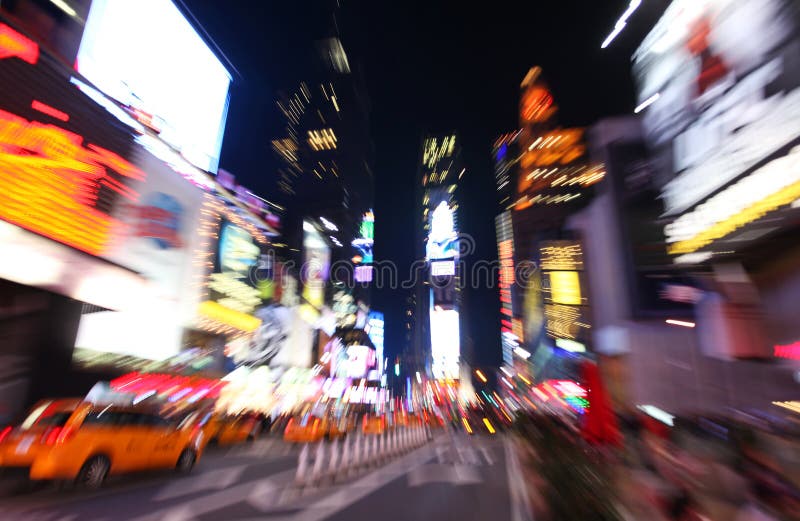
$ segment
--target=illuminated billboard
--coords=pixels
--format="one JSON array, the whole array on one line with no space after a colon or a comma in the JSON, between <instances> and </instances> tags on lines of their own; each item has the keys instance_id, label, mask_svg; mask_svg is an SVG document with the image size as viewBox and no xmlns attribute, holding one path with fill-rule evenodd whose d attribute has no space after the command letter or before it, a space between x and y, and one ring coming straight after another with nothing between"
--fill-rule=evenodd
<instances>
[{"instance_id":1,"label":"illuminated billboard","mask_svg":"<svg viewBox=\"0 0 800 521\"><path fill-rule=\"evenodd\" d=\"M454 214L453 210L447 202L443 201L431 212L430 223L430 228L426 250L426 256L428 260L450 259L458 257L459 253L458 237L455 225Z\"/></svg>"},{"instance_id":2,"label":"illuminated billboard","mask_svg":"<svg viewBox=\"0 0 800 521\"><path fill-rule=\"evenodd\" d=\"M178 177L170 168L151 155L141 150L132 155L132 159L145 175L143 179L131 182L130 188L139 194L138 200L115 205L111 213L115 223L111 236L115 238L107 247L102 257L141 274L147 281L137 293L125 292L115 280L106 280L99 285L97 291L105 286L105 292L120 292L126 301L124 307L108 310L95 310L81 315L75 347L93 351L129 355L146 359L163 359L178 353L182 345L183 328L192 320L197 306L196 293L186 290L193 285L192 253L199 245L200 238L196 235L204 194L200 189Z\"/></svg>"},{"instance_id":3,"label":"illuminated billboard","mask_svg":"<svg viewBox=\"0 0 800 521\"><path fill-rule=\"evenodd\" d=\"M384 363L383 357L384 355L384 315L382 312L372 311L368 314L367 331L369 337L376 349L377 367L378 374L382 374L385 368L383 367Z\"/></svg>"},{"instance_id":4,"label":"illuminated billboard","mask_svg":"<svg viewBox=\"0 0 800 521\"><path fill-rule=\"evenodd\" d=\"M671 178L662 188L665 214L674 219L665 229L669 252L675 256L699 252L717 240L728 238L737 230L769 213L791 204L799 195L800 169L796 168L800 138L800 75L795 64L798 43L797 4L784 0L753 0L746 2L734 0L676 0L669 7L634 55L634 73L639 87L639 102L652 101L641 114L648 143L658 151L659 162ZM758 37L741 38L748 34Z\"/></svg>"},{"instance_id":5,"label":"illuminated billboard","mask_svg":"<svg viewBox=\"0 0 800 521\"><path fill-rule=\"evenodd\" d=\"M76 62L76 69L99 89L123 105L130 115L179 151L187 161L204 170L216 173L228 107L228 94L231 77L225 67L171 0L93 0L84 30Z\"/></svg>"},{"instance_id":6,"label":"illuminated billboard","mask_svg":"<svg viewBox=\"0 0 800 521\"><path fill-rule=\"evenodd\" d=\"M582 292L582 271L584 266L582 248L577 241L544 241L540 243L539 252L542 286L542 300L547 334L556 339L584 339L588 334L589 325L584 310L586 299ZM531 308L539 306L538 288L534 286L529 289L529 295ZM527 313L532 313L537 323L540 319L539 311L534 309L526 309Z\"/></svg>"},{"instance_id":7,"label":"illuminated billboard","mask_svg":"<svg viewBox=\"0 0 800 521\"><path fill-rule=\"evenodd\" d=\"M459 379L460 340L459 327L459 314L457 310L451 309L444 309L438 306L433 306L430 315L431 347L431 354L432 360L431 369L434 379Z\"/></svg>"},{"instance_id":8,"label":"illuminated billboard","mask_svg":"<svg viewBox=\"0 0 800 521\"><path fill-rule=\"evenodd\" d=\"M322 235L312 223L305 220L303 224L304 236L303 242L304 252L304 264L302 268L303 281L304 285L303 292L303 298L316 309L321 309L325 301L325 288L329 273L331 250Z\"/></svg>"},{"instance_id":9,"label":"illuminated billboard","mask_svg":"<svg viewBox=\"0 0 800 521\"><path fill-rule=\"evenodd\" d=\"M374 214L371 210L364 214L359 229L359 237L353 240L351 244L356 249L357 253L355 264L371 264L373 260L374 230ZM365 283L371 280L370 276L370 280L363 280Z\"/></svg>"}]
</instances>

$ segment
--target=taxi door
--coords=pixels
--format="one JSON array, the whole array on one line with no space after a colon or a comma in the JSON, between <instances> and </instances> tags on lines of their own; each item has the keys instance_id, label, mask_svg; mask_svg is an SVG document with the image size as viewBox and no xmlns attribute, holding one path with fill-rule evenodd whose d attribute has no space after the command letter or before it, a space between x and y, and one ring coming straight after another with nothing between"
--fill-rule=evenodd
<instances>
[{"instance_id":1,"label":"taxi door","mask_svg":"<svg viewBox=\"0 0 800 521\"><path fill-rule=\"evenodd\" d=\"M186 435L169 421L155 414L146 414L151 446L148 464L149 468L169 468L175 466L184 447Z\"/></svg>"},{"instance_id":2,"label":"taxi door","mask_svg":"<svg viewBox=\"0 0 800 521\"><path fill-rule=\"evenodd\" d=\"M150 454L155 447L148 423L147 415L139 412L120 412L119 430L118 434L120 439L121 466L124 471L146 470L149 466Z\"/></svg>"}]
</instances>

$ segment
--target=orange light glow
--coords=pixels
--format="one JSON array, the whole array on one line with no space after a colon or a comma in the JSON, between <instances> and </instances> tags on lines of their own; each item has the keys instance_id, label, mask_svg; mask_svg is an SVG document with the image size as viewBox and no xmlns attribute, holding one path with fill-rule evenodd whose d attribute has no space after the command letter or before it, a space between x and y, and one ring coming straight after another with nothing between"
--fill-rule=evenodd
<instances>
[{"instance_id":1,"label":"orange light glow","mask_svg":"<svg viewBox=\"0 0 800 521\"><path fill-rule=\"evenodd\" d=\"M464 425L466 431L470 434L474 433L469 423L466 418L462 417L462 421Z\"/></svg>"},{"instance_id":2,"label":"orange light glow","mask_svg":"<svg viewBox=\"0 0 800 521\"><path fill-rule=\"evenodd\" d=\"M138 193L113 176L113 172L125 178L141 180L145 177L144 173L112 152L93 145L82 146L83 137L57 127L25 119L4 111L0 111L0 168L5 173L0 179L0 218L39 234L94 255L103 255L108 245L111 231L119 225L118 221L96 206L103 186L134 202L138 201Z\"/></svg>"},{"instance_id":3,"label":"orange light glow","mask_svg":"<svg viewBox=\"0 0 800 521\"><path fill-rule=\"evenodd\" d=\"M488 381L485 375L480 370L476 370L475 373L481 381L485 383Z\"/></svg>"},{"instance_id":4,"label":"orange light glow","mask_svg":"<svg viewBox=\"0 0 800 521\"><path fill-rule=\"evenodd\" d=\"M32 65L37 63L39 55L39 47L34 41L26 37L5 24L0 24L0 59L12 57L17 57Z\"/></svg>"}]
</instances>

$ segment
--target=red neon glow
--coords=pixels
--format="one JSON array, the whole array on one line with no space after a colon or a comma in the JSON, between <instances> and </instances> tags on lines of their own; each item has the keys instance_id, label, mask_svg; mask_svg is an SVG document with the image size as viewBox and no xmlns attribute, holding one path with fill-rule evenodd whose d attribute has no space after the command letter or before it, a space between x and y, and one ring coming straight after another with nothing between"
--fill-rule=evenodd
<instances>
[{"instance_id":1,"label":"red neon glow","mask_svg":"<svg viewBox=\"0 0 800 521\"><path fill-rule=\"evenodd\" d=\"M510 329L512 329L512 323L507 320L501 320L502 327L503 326L504 326Z\"/></svg>"},{"instance_id":2,"label":"red neon glow","mask_svg":"<svg viewBox=\"0 0 800 521\"><path fill-rule=\"evenodd\" d=\"M31 106L33 109L65 122L69 121L69 115L55 108L41 102L37 100L33 100Z\"/></svg>"},{"instance_id":3,"label":"red neon glow","mask_svg":"<svg viewBox=\"0 0 800 521\"><path fill-rule=\"evenodd\" d=\"M39 55L39 47L35 42L16 31L6 24L0 23L0 59L13 57L17 57L32 65L37 63Z\"/></svg>"},{"instance_id":4,"label":"red neon glow","mask_svg":"<svg viewBox=\"0 0 800 521\"><path fill-rule=\"evenodd\" d=\"M110 233L120 225L106 210L95 207L102 187L110 189L129 201L137 202L139 194L117 178L143 180L145 176L143 172L114 153L94 145L83 146L83 137L58 127L24 119L8 112L0 111L0 168L5 174L0 179L0 218L44 236L94 255L102 255L110 242Z\"/></svg>"},{"instance_id":5,"label":"red neon glow","mask_svg":"<svg viewBox=\"0 0 800 521\"><path fill-rule=\"evenodd\" d=\"M774 356L776 357L789 359L796 360L800 360L800 342L796 342L788 345L778 345L774 346Z\"/></svg>"},{"instance_id":6,"label":"red neon glow","mask_svg":"<svg viewBox=\"0 0 800 521\"><path fill-rule=\"evenodd\" d=\"M110 387L116 391L134 394L152 391L167 396L180 395L188 399L192 390L200 389L207 392L203 394L203 398L216 398L227 382L212 379L197 377L189 377L157 373L145 374L134 372L110 381Z\"/></svg>"}]
</instances>

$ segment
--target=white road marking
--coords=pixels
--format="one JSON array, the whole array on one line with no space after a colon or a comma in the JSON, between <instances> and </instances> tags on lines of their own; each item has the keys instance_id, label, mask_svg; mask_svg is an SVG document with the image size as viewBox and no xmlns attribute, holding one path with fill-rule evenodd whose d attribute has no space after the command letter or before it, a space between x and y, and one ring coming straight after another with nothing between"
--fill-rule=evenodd
<instances>
[{"instance_id":1,"label":"white road marking","mask_svg":"<svg viewBox=\"0 0 800 521\"><path fill-rule=\"evenodd\" d=\"M280 488L273 480L266 480L258 483L249 494L247 501L250 505L262 512L266 512L275 507L278 502L280 492Z\"/></svg>"},{"instance_id":2,"label":"white road marking","mask_svg":"<svg viewBox=\"0 0 800 521\"><path fill-rule=\"evenodd\" d=\"M244 464L221 469L208 470L196 476L192 476L172 482L162 488L154 498L155 501L161 501L197 493L204 491L221 490L229 487L238 481L248 465Z\"/></svg>"},{"instance_id":3,"label":"white road marking","mask_svg":"<svg viewBox=\"0 0 800 521\"><path fill-rule=\"evenodd\" d=\"M489 450L485 447L481 447L480 450L487 464L487 465L491 466L494 464L494 460L491 455Z\"/></svg>"},{"instance_id":4,"label":"white road marking","mask_svg":"<svg viewBox=\"0 0 800 521\"><path fill-rule=\"evenodd\" d=\"M272 482L276 488L289 481L294 473L294 468L275 475L255 481L243 483L227 489L201 496L191 500L190 506L184 505L157 510L129 521L162 521L176 515L176 520L185 521L193 517L185 517L188 511L193 516L200 516L216 510L232 506L248 500L255 491L268 486L264 482Z\"/></svg>"},{"instance_id":5,"label":"white road marking","mask_svg":"<svg viewBox=\"0 0 800 521\"><path fill-rule=\"evenodd\" d=\"M526 486L513 444L511 436L505 438L504 443L508 485L510 495L511 517L511 521L533 521L533 517L530 507Z\"/></svg>"}]
</instances>

